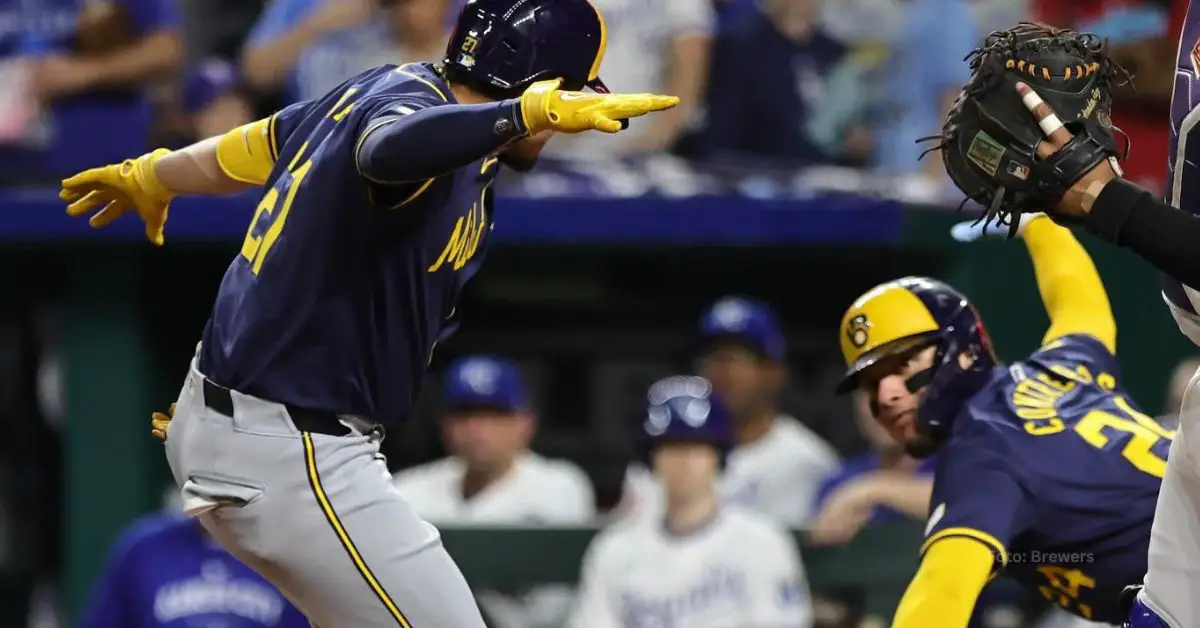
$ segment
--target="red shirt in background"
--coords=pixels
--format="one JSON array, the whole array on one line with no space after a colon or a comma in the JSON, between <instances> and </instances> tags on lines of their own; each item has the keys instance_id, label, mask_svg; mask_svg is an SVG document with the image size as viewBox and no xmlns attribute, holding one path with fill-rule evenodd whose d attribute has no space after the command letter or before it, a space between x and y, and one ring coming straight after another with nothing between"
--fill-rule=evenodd
<instances>
[{"instance_id":1,"label":"red shirt in background","mask_svg":"<svg viewBox=\"0 0 1200 628\"><path fill-rule=\"evenodd\" d=\"M1129 136L1132 146L1129 158L1123 162L1126 177L1161 194L1165 186L1169 140L1169 103L1163 103L1161 107L1135 106L1118 106L1114 108L1113 122ZM1056 26L1071 27L1097 19L1110 10L1143 4L1137 0L1034 0L1036 19ZM1174 42L1179 39L1189 0L1172 0L1166 36ZM1165 64L1175 64L1174 56L1161 60Z\"/></svg>"}]
</instances>

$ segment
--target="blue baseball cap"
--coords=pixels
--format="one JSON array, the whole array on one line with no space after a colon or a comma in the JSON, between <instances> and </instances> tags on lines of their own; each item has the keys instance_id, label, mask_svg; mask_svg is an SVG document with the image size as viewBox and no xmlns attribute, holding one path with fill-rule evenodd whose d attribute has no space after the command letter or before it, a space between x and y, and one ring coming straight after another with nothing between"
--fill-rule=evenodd
<instances>
[{"instance_id":1,"label":"blue baseball cap","mask_svg":"<svg viewBox=\"0 0 1200 628\"><path fill-rule=\"evenodd\" d=\"M761 354L765 358L777 362L783 362L786 354L786 344L782 330L773 309L765 303L757 300L739 296L728 296L717 301L704 312L699 323L701 340L705 345L724 340L728 340L745 344Z\"/></svg>"},{"instance_id":2,"label":"blue baseball cap","mask_svg":"<svg viewBox=\"0 0 1200 628\"><path fill-rule=\"evenodd\" d=\"M443 387L443 404L446 409L470 407L485 407L507 412L515 412L527 408L527 394L518 368L510 362L493 356L475 355L461 358L451 363L445 372Z\"/></svg>"},{"instance_id":3,"label":"blue baseball cap","mask_svg":"<svg viewBox=\"0 0 1200 628\"><path fill-rule=\"evenodd\" d=\"M181 106L186 114L195 114L218 98L236 89L239 84L238 73L233 64L223 59L213 58L202 62L185 77L181 98Z\"/></svg>"}]
</instances>

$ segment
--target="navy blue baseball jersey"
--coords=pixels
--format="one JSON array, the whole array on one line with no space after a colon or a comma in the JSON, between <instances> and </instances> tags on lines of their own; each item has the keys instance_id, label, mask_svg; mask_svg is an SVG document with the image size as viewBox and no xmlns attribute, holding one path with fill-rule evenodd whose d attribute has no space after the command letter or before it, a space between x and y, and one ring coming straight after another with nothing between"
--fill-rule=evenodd
<instances>
[{"instance_id":1,"label":"navy blue baseball jersey","mask_svg":"<svg viewBox=\"0 0 1200 628\"><path fill-rule=\"evenodd\" d=\"M935 476L930 518L922 551L939 539L956 536L972 537L990 546L997 555L997 570L1075 614L1098 621L1119 624L1124 620L1117 605L1120 589L1140 582L1146 570L1147 548L1156 501L1173 433L1142 413L1122 389L1117 359L1097 340L1088 335L1069 335L1047 344L1025 360L998 369L990 384L968 402L955 420Z\"/></svg>"},{"instance_id":2,"label":"navy blue baseball jersey","mask_svg":"<svg viewBox=\"0 0 1200 628\"><path fill-rule=\"evenodd\" d=\"M270 131L275 164L238 256L226 271L203 337L199 368L216 383L264 399L310 409L357 415L385 423L404 420L438 340L452 331L456 300L482 257L493 220L491 184L499 166L495 158L478 160L436 179L394 187L371 183L358 171L356 152L363 135L393 119L423 108L456 103L452 94L430 64L383 66L351 78L319 100L294 104L273 115Z\"/></svg>"},{"instance_id":3,"label":"navy blue baseball jersey","mask_svg":"<svg viewBox=\"0 0 1200 628\"><path fill-rule=\"evenodd\" d=\"M275 588L208 538L196 520L177 515L154 514L135 521L118 539L81 615L77 628L309 628L309 622Z\"/></svg>"}]
</instances>

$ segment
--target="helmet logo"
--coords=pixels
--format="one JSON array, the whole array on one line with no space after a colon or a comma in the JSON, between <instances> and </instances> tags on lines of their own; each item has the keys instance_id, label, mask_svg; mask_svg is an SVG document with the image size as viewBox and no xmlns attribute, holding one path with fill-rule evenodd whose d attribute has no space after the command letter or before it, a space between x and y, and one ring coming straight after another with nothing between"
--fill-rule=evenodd
<instances>
[{"instance_id":1,"label":"helmet logo","mask_svg":"<svg viewBox=\"0 0 1200 628\"><path fill-rule=\"evenodd\" d=\"M868 329L872 326L865 314L858 314L849 320L845 331L848 339L855 348L861 348L866 345L869 339Z\"/></svg>"}]
</instances>

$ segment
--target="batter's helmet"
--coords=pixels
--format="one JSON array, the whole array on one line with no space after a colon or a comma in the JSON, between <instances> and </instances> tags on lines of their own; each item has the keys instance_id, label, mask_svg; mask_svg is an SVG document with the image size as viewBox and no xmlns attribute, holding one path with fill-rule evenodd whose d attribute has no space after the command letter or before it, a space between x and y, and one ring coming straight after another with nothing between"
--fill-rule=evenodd
<instances>
[{"instance_id":1,"label":"batter's helmet","mask_svg":"<svg viewBox=\"0 0 1200 628\"><path fill-rule=\"evenodd\" d=\"M443 65L448 80L462 83L489 97L500 99L516 97L535 81L562 78L564 89L576 91L589 87L598 92L609 92L597 74L606 50L607 32L603 17L588 0L469 0L463 8L449 41Z\"/></svg>"},{"instance_id":2,"label":"batter's helmet","mask_svg":"<svg viewBox=\"0 0 1200 628\"><path fill-rule=\"evenodd\" d=\"M646 456L659 444L674 442L695 442L713 445L719 451L722 467L732 444L732 426L730 413L722 401L713 392L710 382L702 377L692 376L673 376L661 380L652 385L647 393L648 407L643 427Z\"/></svg>"},{"instance_id":3,"label":"batter's helmet","mask_svg":"<svg viewBox=\"0 0 1200 628\"><path fill-rule=\"evenodd\" d=\"M841 325L840 344L848 370L836 390L840 394L856 389L863 371L881 359L919 347L933 345L938 347L933 366L909 377L906 384L910 392L926 388L918 409L917 426L937 443L947 436L950 423L968 398L985 385L992 375L997 361L990 339L976 310L964 295L944 283L924 277L908 277L879 285L858 298L845 313ZM958 358L965 351L974 359L964 368Z\"/></svg>"}]
</instances>

